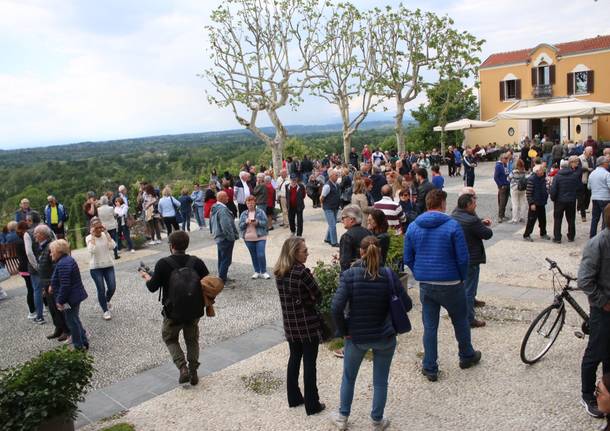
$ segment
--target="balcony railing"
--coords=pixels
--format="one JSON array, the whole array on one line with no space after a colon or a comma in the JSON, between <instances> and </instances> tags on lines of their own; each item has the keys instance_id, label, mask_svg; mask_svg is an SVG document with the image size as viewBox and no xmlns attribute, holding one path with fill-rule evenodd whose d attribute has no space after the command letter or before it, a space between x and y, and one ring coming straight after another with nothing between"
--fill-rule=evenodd
<instances>
[{"instance_id":1,"label":"balcony railing","mask_svg":"<svg viewBox=\"0 0 610 431\"><path fill-rule=\"evenodd\" d=\"M532 94L534 98L545 98L552 97L552 85L535 85L532 90Z\"/></svg>"}]
</instances>

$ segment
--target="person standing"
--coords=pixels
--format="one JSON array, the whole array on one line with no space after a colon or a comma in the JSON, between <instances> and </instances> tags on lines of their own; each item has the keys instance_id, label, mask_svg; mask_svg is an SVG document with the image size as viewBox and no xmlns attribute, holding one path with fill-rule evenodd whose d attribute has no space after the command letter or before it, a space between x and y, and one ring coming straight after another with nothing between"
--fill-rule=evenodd
<instances>
[{"instance_id":1,"label":"person standing","mask_svg":"<svg viewBox=\"0 0 610 431\"><path fill-rule=\"evenodd\" d=\"M380 166L374 165L372 168L372 174L370 178L372 185L371 194L374 200L375 201L379 201L382 197L381 188L388 183L385 177L381 172Z\"/></svg>"},{"instance_id":2,"label":"person standing","mask_svg":"<svg viewBox=\"0 0 610 431\"><path fill-rule=\"evenodd\" d=\"M445 154L445 158L448 168L448 176L452 178L455 174L455 157L452 146L449 146Z\"/></svg>"},{"instance_id":3,"label":"person standing","mask_svg":"<svg viewBox=\"0 0 610 431\"><path fill-rule=\"evenodd\" d=\"M305 187L300 183L298 183L298 176L291 174L290 179L290 183L284 185L283 191L285 198L285 203L288 215L290 230L293 235L302 236L303 232L303 213L305 205L304 200L306 194Z\"/></svg>"},{"instance_id":4,"label":"person standing","mask_svg":"<svg viewBox=\"0 0 610 431\"><path fill-rule=\"evenodd\" d=\"M443 190L445 181L440 171L440 166L436 165L433 165L431 169L432 175L432 179L431 181L435 188L439 190Z\"/></svg>"},{"instance_id":5,"label":"person standing","mask_svg":"<svg viewBox=\"0 0 610 431\"><path fill-rule=\"evenodd\" d=\"M367 220L367 229L376 237L379 242L379 246L381 254L381 260L380 262L381 266L385 266L386 260L390 245L390 236L388 232L389 228L387 218L383 211L377 209L373 209L368 213Z\"/></svg>"},{"instance_id":6,"label":"person standing","mask_svg":"<svg viewBox=\"0 0 610 431\"><path fill-rule=\"evenodd\" d=\"M308 256L308 252L305 240L301 237L289 237L283 244L278 260L273 271L275 276L282 312L284 332L289 346L290 355L288 361L286 375L287 398L289 407L297 407L304 404L307 415L317 414L325 409L325 405L320 403L317 385L316 366L319 346L322 336L321 318L315 307L320 304L322 299L322 294L311 272L305 265ZM304 397L298 385L301 360L303 365Z\"/></svg>"},{"instance_id":7,"label":"person standing","mask_svg":"<svg viewBox=\"0 0 610 431\"><path fill-rule=\"evenodd\" d=\"M222 191L217 194L217 203L212 207L210 221L211 232L217 246L218 266L218 275L226 285L228 278L228 271L232 261L232 255L235 241L240 238L235 224L233 216L226 204L228 201L228 197L226 193Z\"/></svg>"},{"instance_id":8,"label":"person standing","mask_svg":"<svg viewBox=\"0 0 610 431\"><path fill-rule=\"evenodd\" d=\"M103 225L99 218L93 218L91 221L91 233L85 239L90 258L89 266L91 275L97 290L98 301L103 313L103 320L110 320L112 316L109 309L111 308L110 302L116 290L116 283L114 265L110 252L116 245L114 241Z\"/></svg>"},{"instance_id":9,"label":"person standing","mask_svg":"<svg viewBox=\"0 0 610 431\"><path fill-rule=\"evenodd\" d=\"M507 173L508 156L506 153L501 155L500 160L496 162L494 173L494 180L497 186L498 190L497 194L498 198L498 224L509 219L505 215L510 192L510 184Z\"/></svg>"},{"instance_id":10,"label":"person standing","mask_svg":"<svg viewBox=\"0 0 610 431\"><path fill-rule=\"evenodd\" d=\"M328 226L324 242L331 244L332 247L339 247L336 228L337 219L340 203L340 191L337 183L338 173L333 168L329 173L329 179L323 187L320 199Z\"/></svg>"},{"instance_id":11,"label":"person standing","mask_svg":"<svg viewBox=\"0 0 610 431\"><path fill-rule=\"evenodd\" d=\"M320 200L322 184L315 175L311 175L306 185L307 196L311 199L313 204L313 208L320 208Z\"/></svg>"},{"instance_id":12,"label":"person standing","mask_svg":"<svg viewBox=\"0 0 610 431\"><path fill-rule=\"evenodd\" d=\"M381 190L382 194L382 199L374 203L373 208L381 210L385 214L387 222L390 228L394 229L395 231L402 232L402 226L406 221L406 217L403 211L401 204L393 199L393 189L388 185L384 185Z\"/></svg>"},{"instance_id":13,"label":"person standing","mask_svg":"<svg viewBox=\"0 0 610 431\"><path fill-rule=\"evenodd\" d=\"M581 215L582 222L586 222L586 212L590 204L591 198L591 192L588 186L588 181L590 173L594 170L595 164L594 166L593 148L589 146L584 148L583 154L579 155L580 166L582 169L582 175L581 179L583 186L581 187L581 191L578 195L577 208Z\"/></svg>"},{"instance_id":14,"label":"person standing","mask_svg":"<svg viewBox=\"0 0 610 431\"><path fill-rule=\"evenodd\" d=\"M200 231L206 226L203 207L204 207L204 192L202 191L199 183L194 183L194 189L191 194L191 198L196 220L198 224Z\"/></svg>"},{"instance_id":15,"label":"person standing","mask_svg":"<svg viewBox=\"0 0 610 431\"><path fill-rule=\"evenodd\" d=\"M463 161L462 152L456 147L454 147L453 151L455 163L455 175L459 177L461 174L462 163Z\"/></svg>"},{"instance_id":16,"label":"person standing","mask_svg":"<svg viewBox=\"0 0 610 431\"><path fill-rule=\"evenodd\" d=\"M465 186L470 187L474 187L475 177L475 170L477 163L475 158L472 153L472 151L470 148L466 150L466 154L463 161L464 165L464 174Z\"/></svg>"},{"instance_id":17,"label":"person standing","mask_svg":"<svg viewBox=\"0 0 610 431\"><path fill-rule=\"evenodd\" d=\"M546 224L546 206L548 199L548 194L545 176L545 171L541 164L533 167L533 172L528 179L526 193L526 197L528 204L528 218L526 228L523 235L525 241L533 242L531 235L537 220L539 227L541 239L549 240L552 238L547 235Z\"/></svg>"},{"instance_id":18,"label":"person standing","mask_svg":"<svg viewBox=\"0 0 610 431\"><path fill-rule=\"evenodd\" d=\"M429 381L436 381L438 377L437 353L439 316L441 305L448 311L459 347L459 366L463 369L476 365L481 360L481 352L474 350L471 341L471 331L468 319L468 311L464 283L468 275L469 253L463 230L457 221L445 214L447 193L443 191L433 190L426 197L427 212L421 215L409 226L404 243L404 263L410 268L420 285L420 300L422 305L424 357L421 371Z\"/></svg>"},{"instance_id":19,"label":"person standing","mask_svg":"<svg viewBox=\"0 0 610 431\"><path fill-rule=\"evenodd\" d=\"M117 248L119 252L122 247L122 242L121 238L125 239L127 243L128 249L131 253L136 253L130 235L130 228L128 224L128 216L129 207L120 195L119 197L116 198L114 212L117 223L117 228L118 232L117 237Z\"/></svg>"},{"instance_id":20,"label":"person standing","mask_svg":"<svg viewBox=\"0 0 610 431\"><path fill-rule=\"evenodd\" d=\"M566 218L568 226L568 231L567 236L569 242L574 242L576 231L575 226L576 204L577 195L582 185L580 178L579 171L575 171L578 160L577 156L572 156L575 158L570 161L562 160L560 165L560 169L553 181L550 191L550 197L554 204L554 228L553 243L561 243L562 234L561 233L562 222L564 214Z\"/></svg>"},{"instance_id":21,"label":"person standing","mask_svg":"<svg viewBox=\"0 0 610 431\"><path fill-rule=\"evenodd\" d=\"M143 206L144 216L151 239L149 245L161 244L161 232L158 221L160 215L157 208L158 200L157 193L152 184L146 184L143 193ZM157 239L155 241L155 234Z\"/></svg>"},{"instance_id":22,"label":"person standing","mask_svg":"<svg viewBox=\"0 0 610 431\"><path fill-rule=\"evenodd\" d=\"M161 300L163 307L162 339L166 345L174 363L179 371L179 384L188 383L192 385L197 385L199 381L197 370L199 366L199 319L204 313L204 302L200 280L210 274L205 264L200 258L186 254L190 239L188 234L183 231L175 231L169 237L170 255L161 259L156 263L153 274L140 270L140 275L146 282L147 289L151 292L161 291ZM179 341L180 332L182 331L186 347L186 358Z\"/></svg>"},{"instance_id":23,"label":"person standing","mask_svg":"<svg viewBox=\"0 0 610 431\"><path fill-rule=\"evenodd\" d=\"M267 218L265 214L261 209L256 207L256 198L250 195L246 200L247 210L240 215L239 223L239 227L241 235L244 240L251 257L254 269L254 273L251 278L254 279L260 278L269 279L271 275L267 274L265 249L268 231L267 226Z\"/></svg>"},{"instance_id":24,"label":"person standing","mask_svg":"<svg viewBox=\"0 0 610 431\"><path fill-rule=\"evenodd\" d=\"M356 378L364 356L369 350L373 350L373 402L370 416L374 430L385 430L391 422L384 415L387 396L389 371L396 347L396 331L389 316L390 312L389 306L392 295L391 286L397 291L407 312L412 308L412 302L402 286L396 274L387 267L382 267L380 263L381 257L378 241L374 236L366 236L358 247L360 260L351 268L341 274L338 288L333 298L331 307L332 315L337 327L337 335L344 337L345 345L344 350L343 373L340 391L340 406L338 411L332 413L329 418L332 424L341 430L345 430L350 416ZM345 318L347 312L349 319Z\"/></svg>"},{"instance_id":25,"label":"person standing","mask_svg":"<svg viewBox=\"0 0 610 431\"><path fill-rule=\"evenodd\" d=\"M23 278L26 285L26 300L29 312L27 317L29 320L33 320L37 318L36 307L34 300L34 291L28 267L28 259L25 248L24 235L26 235L28 230L28 225L26 221L22 221L17 224L17 231L16 251L19 263L18 266L19 275Z\"/></svg>"},{"instance_id":26,"label":"person standing","mask_svg":"<svg viewBox=\"0 0 610 431\"><path fill-rule=\"evenodd\" d=\"M24 241L24 247L28 263L28 271L31 280L33 293L33 299L35 307L36 316L33 320L34 323L41 325L46 323L43 316L43 311L44 307L42 291L43 287L40 282L40 278L38 272L38 265L39 245L34 234L36 228L41 222L39 213L35 211L30 211L26 218L29 228L23 237Z\"/></svg>"},{"instance_id":27,"label":"person standing","mask_svg":"<svg viewBox=\"0 0 610 431\"><path fill-rule=\"evenodd\" d=\"M560 142L558 141L553 145L551 153L552 165L556 165L558 166L566 151L564 145Z\"/></svg>"},{"instance_id":28,"label":"person standing","mask_svg":"<svg viewBox=\"0 0 610 431\"><path fill-rule=\"evenodd\" d=\"M67 212L62 204L57 202L56 198L50 194L47 198L47 205L44 212L46 224L51 228L57 239L63 239L65 236L65 223L68 218Z\"/></svg>"},{"instance_id":29,"label":"person standing","mask_svg":"<svg viewBox=\"0 0 610 431\"><path fill-rule=\"evenodd\" d=\"M485 326L487 322L476 319L474 310L476 303L476 296L478 288L480 269L480 265L486 263L486 255L483 240L488 240L493 236L493 232L490 227L491 223L491 219L481 219L476 215L477 201L476 195L466 193L461 195L458 199L458 204L452 213L452 217L460 224L463 230L468 247L469 258L468 271L464 282L468 309L468 318L471 328L477 328Z\"/></svg>"},{"instance_id":30,"label":"person standing","mask_svg":"<svg viewBox=\"0 0 610 431\"><path fill-rule=\"evenodd\" d=\"M527 203L526 193L528 180L527 174L523 160L517 159L516 167L509 176L511 201L512 205L512 218L511 223L515 224L526 220L528 204Z\"/></svg>"},{"instance_id":31,"label":"person standing","mask_svg":"<svg viewBox=\"0 0 610 431\"><path fill-rule=\"evenodd\" d=\"M190 225L192 212L193 200L189 195L188 190L185 186L181 191L181 196L177 199L180 203L180 211L182 219L182 223L181 230L185 231L190 232Z\"/></svg>"},{"instance_id":32,"label":"person standing","mask_svg":"<svg viewBox=\"0 0 610 431\"><path fill-rule=\"evenodd\" d=\"M15 221L18 223L22 221L26 221L27 217L30 213L32 210L30 206L30 202L27 198L23 198L20 202L19 207L15 214Z\"/></svg>"},{"instance_id":33,"label":"person standing","mask_svg":"<svg viewBox=\"0 0 610 431\"><path fill-rule=\"evenodd\" d=\"M286 197L286 187L284 187L288 184L287 177L287 169L281 169L279 176L277 180L277 197L280 207L282 214L282 221L280 224L281 227L287 228L289 224L289 218ZM303 182L307 182L307 178L306 180Z\"/></svg>"},{"instance_id":34,"label":"person standing","mask_svg":"<svg viewBox=\"0 0 610 431\"><path fill-rule=\"evenodd\" d=\"M596 168L590 175L588 181L588 187L591 191L592 207L592 217L590 231L590 238L594 237L597 233L597 228L601 214L603 213L604 209L610 202L610 172L608 171L610 159L604 155L597 158L596 164ZM604 219L602 217L602 230L606 227Z\"/></svg>"},{"instance_id":35,"label":"person standing","mask_svg":"<svg viewBox=\"0 0 610 431\"><path fill-rule=\"evenodd\" d=\"M349 155L349 161L350 165L354 167L357 171L359 168L359 156L354 147L351 147L351 151Z\"/></svg>"},{"instance_id":36,"label":"person standing","mask_svg":"<svg viewBox=\"0 0 610 431\"><path fill-rule=\"evenodd\" d=\"M301 167L301 180L303 183L307 183L314 169L314 166L312 162L308 157L307 155L304 155L301 164L300 169Z\"/></svg>"},{"instance_id":37,"label":"person standing","mask_svg":"<svg viewBox=\"0 0 610 431\"><path fill-rule=\"evenodd\" d=\"M582 394L581 403L589 415L598 418L605 416L599 410L594 394L597 371L599 364L602 363L604 372L610 371L610 267L607 263L610 259L610 230L606 228L589 240L583 250L582 258L579 268L577 286L587 295L590 307L590 317L588 322L590 330L587 347L582 358L581 369L581 390ZM610 226L610 206L606 206L603 211L603 216L606 226Z\"/></svg>"},{"instance_id":38,"label":"person standing","mask_svg":"<svg viewBox=\"0 0 610 431\"><path fill-rule=\"evenodd\" d=\"M99 201L100 205L98 209L98 217L105 230L110 236L113 240L115 244L113 251L114 255L114 259L119 259L120 257L118 254L118 226L117 221L115 216L115 212L113 207L109 205L109 199L105 196L101 196Z\"/></svg>"},{"instance_id":39,"label":"person standing","mask_svg":"<svg viewBox=\"0 0 610 431\"><path fill-rule=\"evenodd\" d=\"M56 303L56 307L60 312L64 312L65 320L70 332L72 343L75 349L82 350L89 350L89 341L85 330L79 317L80 305L88 296L82 282L79 268L77 263L70 255L70 247L67 241L61 239L52 242L50 245L50 251L51 257L56 266L51 278L51 287Z\"/></svg>"},{"instance_id":40,"label":"person standing","mask_svg":"<svg viewBox=\"0 0 610 431\"><path fill-rule=\"evenodd\" d=\"M426 198L428 193L436 189L434 185L428 181L428 175L426 170L421 168L415 169L415 175L417 187L417 193L415 205L416 207L416 211L418 215L424 213L426 210Z\"/></svg>"},{"instance_id":41,"label":"person standing","mask_svg":"<svg viewBox=\"0 0 610 431\"><path fill-rule=\"evenodd\" d=\"M273 184L273 179L271 175L265 175L265 187L267 191L267 199L265 212L267 217L267 230L274 230L273 223L275 214L276 192L275 188Z\"/></svg>"},{"instance_id":42,"label":"person standing","mask_svg":"<svg viewBox=\"0 0 610 431\"><path fill-rule=\"evenodd\" d=\"M341 237L340 242L340 252L339 256L340 262L340 266L342 271L349 269L352 263L359 258L360 243L364 237L372 235L370 231L362 226L363 216L362 212L358 206L350 205L343 208L341 219L346 231Z\"/></svg>"},{"instance_id":43,"label":"person standing","mask_svg":"<svg viewBox=\"0 0 610 431\"><path fill-rule=\"evenodd\" d=\"M158 210L161 216L167 231L167 235L171 234L173 230L180 230L180 228L177 220L177 216L181 206L180 202L172 196L172 189L167 185L162 192L162 196L158 203Z\"/></svg>"}]
</instances>

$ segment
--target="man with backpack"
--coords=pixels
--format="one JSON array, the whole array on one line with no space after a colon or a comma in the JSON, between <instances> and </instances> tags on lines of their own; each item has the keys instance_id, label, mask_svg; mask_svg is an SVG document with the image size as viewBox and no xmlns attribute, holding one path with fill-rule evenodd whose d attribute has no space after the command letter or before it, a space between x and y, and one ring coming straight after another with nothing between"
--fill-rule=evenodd
<instances>
[{"instance_id":1,"label":"man with backpack","mask_svg":"<svg viewBox=\"0 0 610 431\"><path fill-rule=\"evenodd\" d=\"M140 271L142 278L146 280L146 285L150 292L160 291L159 296L163 306L162 337L172 357L173 361L179 370L179 384L190 382L191 385L197 385L199 381L197 371L199 364L199 319L204 315L204 300L200 280L210 274L204 262L199 258L185 253L189 243L189 235L183 231L174 231L169 237L171 255L160 260L156 263L154 273L150 274L145 271ZM180 331L182 330L186 346L186 359L179 342Z\"/></svg>"}]
</instances>

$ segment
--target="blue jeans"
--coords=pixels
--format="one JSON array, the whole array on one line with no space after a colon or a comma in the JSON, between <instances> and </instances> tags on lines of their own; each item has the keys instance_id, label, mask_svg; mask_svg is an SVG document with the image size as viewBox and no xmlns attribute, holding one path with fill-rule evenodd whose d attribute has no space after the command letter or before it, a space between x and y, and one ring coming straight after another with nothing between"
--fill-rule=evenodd
<instances>
[{"instance_id":1,"label":"blue jeans","mask_svg":"<svg viewBox=\"0 0 610 431\"><path fill-rule=\"evenodd\" d=\"M180 211L182 218L181 229L184 231L190 231L191 212L190 210L184 211Z\"/></svg>"},{"instance_id":2,"label":"blue jeans","mask_svg":"<svg viewBox=\"0 0 610 431\"><path fill-rule=\"evenodd\" d=\"M338 244L337 234L336 227L337 220L338 210L324 209L324 213L328 226L327 232L324 240L329 242L333 245Z\"/></svg>"},{"instance_id":3,"label":"blue jeans","mask_svg":"<svg viewBox=\"0 0 610 431\"><path fill-rule=\"evenodd\" d=\"M118 250L121 250L122 246L122 242L120 238L122 234L127 243L129 251L134 249L133 243L130 237L130 228L125 225L123 225L118 228L119 234L119 239L117 242Z\"/></svg>"},{"instance_id":4,"label":"blue jeans","mask_svg":"<svg viewBox=\"0 0 610 431\"><path fill-rule=\"evenodd\" d=\"M475 353L471 343L471 332L467 314L466 296L464 286L461 282L455 285L438 285L420 282L420 300L422 304L422 317L424 329L423 340L424 350L423 369L430 373L438 373L438 356L437 345L438 341L437 336L439 321L440 309L441 305L447 310L451 319L458 344L460 361L464 361L473 357Z\"/></svg>"},{"instance_id":5,"label":"blue jeans","mask_svg":"<svg viewBox=\"0 0 610 431\"><path fill-rule=\"evenodd\" d=\"M223 240L221 241L217 241L218 272L218 276L225 282L227 281L227 276L229 267L232 262L232 254L235 241Z\"/></svg>"},{"instance_id":6,"label":"blue jeans","mask_svg":"<svg viewBox=\"0 0 610 431\"><path fill-rule=\"evenodd\" d=\"M200 228L206 226L205 221L204 213L204 209L203 206L194 206L195 210L195 217L198 224Z\"/></svg>"},{"instance_id":7,"label":"blue jeans","mask_svg":"<svg viewBox=\"0 0 610 431\"><path fill-rule=\"evenodd\" d=\"M345 339L343 376L340 391L340 405L339 412L344 416L350 415L355 383L361 363L366 353L369 349L373 349L373 397L371 415L372 420L378 421L382 420L387 397L388 380L389 372L396 345L396 337L392 336L378 341L360 344L353 343L351 339Z\"/></svg>"},{"instance_id":8,"label":"blue jeans","mask_svg":"<svg viewBox=\"0 0 610 431\"><path fill-rule=\"evenodd\" d=\"M36 319L43 319L43 312L44 306L42 293L43 289L41 285L39 276L36 274L30 274L33 291L33 295L34 303L36 314Z\"/></svg>"},{"instance_id":9,"label":"blue jeans","mask_svg":"<svg viewBox=\"0 0 610 431\"><path fill-rule=\"evenodd\" d=\"M602 231L606 227L604 222L603 215L603 211L606 205L610 204L610 201L596 200L592 200L592 215L590 231L590 238L593 238L597 233L597 226L601 217L602 220Z\"/></svg>"},{"instance_id":10,"label":"blue jeans","mask_svg":"<svg viewBox=\"0 0 610 431\"><path fill-rule=\"evenodd\" d=\"M114 267L107 267L105 268L101 268L91 269L90 272L92 278L96 286L98 301L104 313L109 310L107 304L111 299L114 294L116 288L115 273Z\"/></svg>"},{"instance_id":11,"label":"blue jeans","mask_svg":"<svg viewBox=\"0 0 610 431\"><path fill-rule=\"evenodd\" d=\"M543 153L542 159L547 165L547 169L550 167L551 163L551 153Z\"/></svg>"},{"instance_id":12,"label":"blue jeans","mask_svg":"<svg viewBox=\"0 0 610 431\"><path fill-rule=\"evenodd\" d=\"M261 240L257 241L244 241L250 253L255 273L262 274L267 272L266 265L266 258L265 254L266 240Z\"/></svg>"},{"instance_id":13,"label":"blue jeans","mask_svg":"<svg viewBox=\"0 0 610 431\"><path fill-rule=\"evenodd\" d=\"M74 347L78 349L82 349L84 347L89 348L89 343L86 334L86 332L81 322L79 315L80 304L75 305L71 307L72 308L64 310L66 323L70 331L71 336Z\"/></svg>"},{"instance_id":14,"label":"blue jeans","mask_svg":"<svg viewBox=\"0 0 610 431\"><path fill-rule=\"evenodd\" d=\"M468 266L468 270L466 279L464 282L468 311L468 321L472 323L475 319L474 306L475 297L476 297L479 280L480 268L480 264L472 264Z\"/></svg>"}]
</instances>

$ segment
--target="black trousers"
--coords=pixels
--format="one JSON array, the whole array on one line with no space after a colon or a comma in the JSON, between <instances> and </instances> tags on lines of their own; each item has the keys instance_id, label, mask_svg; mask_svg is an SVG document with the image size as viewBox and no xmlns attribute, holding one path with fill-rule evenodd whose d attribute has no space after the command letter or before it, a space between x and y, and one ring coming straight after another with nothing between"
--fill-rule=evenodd
<instances>
[{"instance_id":1,"label":"black trousers","mask_svg":"<svg viewBox=\"0 0 610 431\"><path fill-rule=\"evenodd\" d=\"M61 311L56 308L55 294L50 295L48 288L44 288L45 294L47 300L47 304L52 320L57 332L68 334L70 334L70 331L67 325L65 318L65 314Z\"/></svg>"},{"instance_id":2,"label":"black trousers","mask_svg":"<svg viewBox=\"0 0 610 431\"><path fill-rule=\"evenodd\" d=\"M288 215L290 230L292 233L296 233L297 236L302 236L303 228L303 210L299 211L296 209L291 207L288 211ZM296 224L295 222L296 219Z\"/></svg>"},{"instance_id":3,"label":"black trousers","mask_svg":"<svg viewBox=\"0 0 610 431\"><path fill-rule=\"evenodd\" d=\"M450 160L448 162L448 174L450 177L455 175L456 170L455 163L454 161Z\"/></svg>"},{"instance_id":4,"label":"black trousers","mask_svg":"<svg viewBox=\"0 0 610 431\"><path fill-rule=\"evenodd\" d=\"M173 217L163 217L163 221L166 227L168 237L171 233L173 232L171 231L176 231L180 230L179 224L178 224L175 216Z\"/></svg>"},{"instance_id":5,"label":"black trousers","mask_svg":"<svg viewBox=\"0 0 610 431\"><path fill-rule=\"evenodd\" d=\"M590 333L587 347L583 356L581 366L582 396L587 400L593 400L596 381L596 375L599 364L602 363L603 371L604 374L610 372L610 312L606 312L600 308L591 306L589 323L590 329Z\"/></svg>"},{"instance_id":6,"label":"black trousers","mask_svg":"<svg viewBox=\"0 0 610 431\"><path fill-rule=\"evenodd\" d=\"M288 403L290 407L294 407L304 403L306 412L308 414L316 413L319 408L319 396L317 387L316 366L319 344L319 340L316 339L310 342L308 341L288 341L290 353L287 369L287 391ZM298 386L299 374L301 360L303 361L304 398Z\"/></svg>"},{"instance_id":7,"label":"black trousers","mask_svg":"<svg viewBox=\"0 0 610 431\"><path fill-rule=\"evenodd\" d=\"M473 168L472 170L465 171L465 178L466 186L468 187L472 187L474 186L475 178L475 172Z\"/></svg>"},{"instance_id":8,"label":"black trousers","mask_svg":"<svg viewBox=\"0 0 610 431\"><path fill-rule=\"evenodd\" d=\"M498 189L498 213L500 219L505 217L506 208L509 198L510 194L510 190L509 186L500 186Z\"/></svg>"},{"instance_id":9,"label":"black trousers","mask_svg":"<svg viewBox=\"0 0 610 431\"><path fill-rule=\"evenodd\" d=\"M242 214L243 212L247 210L247 205L238 203L238 209L237 207L238 212L238 216Z\"/></svg>"},{"instance_id":10,"label":"black trousers","mask_svg":"<svg viewBox=\"0 0 610 431\"><path fill-rule=\"evenodd\" d=\"M531 210L531 204L528 208L528 218L526 228L523 236L526 237L530 236L533 231L536 221L538 221L540 232L540 236L544 236L547 234L546 229L546 210L545 206L537 205L535 210Z\"/></svg>"},{"instance_id":11,"label":"black trousers","mask_svg":"<svg viewBox=\"0 0 610 431\"><path fill-rule=\"evenodd\" d=\"M569 240L574 240L575 236L575 224L576 206L576 202L555 202L554 209L554 240L558 241L561 240L562 234L561 235L563 217L565 213L568 226L568 231L567 236Z\"/></svg>"},{"instance_id":12,"label":"black trousers","mask_svg":"<svg viewBox=\"0 0 610 431\"><path fill-rule=\"evenodd\" d=\"M591 192L585 184L582 190L578 195L577 205L577 209L580 213L582 218L586 218L586 211L590 205L591 199Z\"/></svg>"},{"instance_id":13,"label":"black trousers","mask_svg":"<svg viewBox=\"0 0 610 431\"><path fill-rule=\"evenodd\" d=\"M30 274L26 276L22 276L26 284L27 294L26 299L28 307L30 313L34 313L36 311L34 302L34 298L33 287Z\"/></svg>"}]
</instances>

